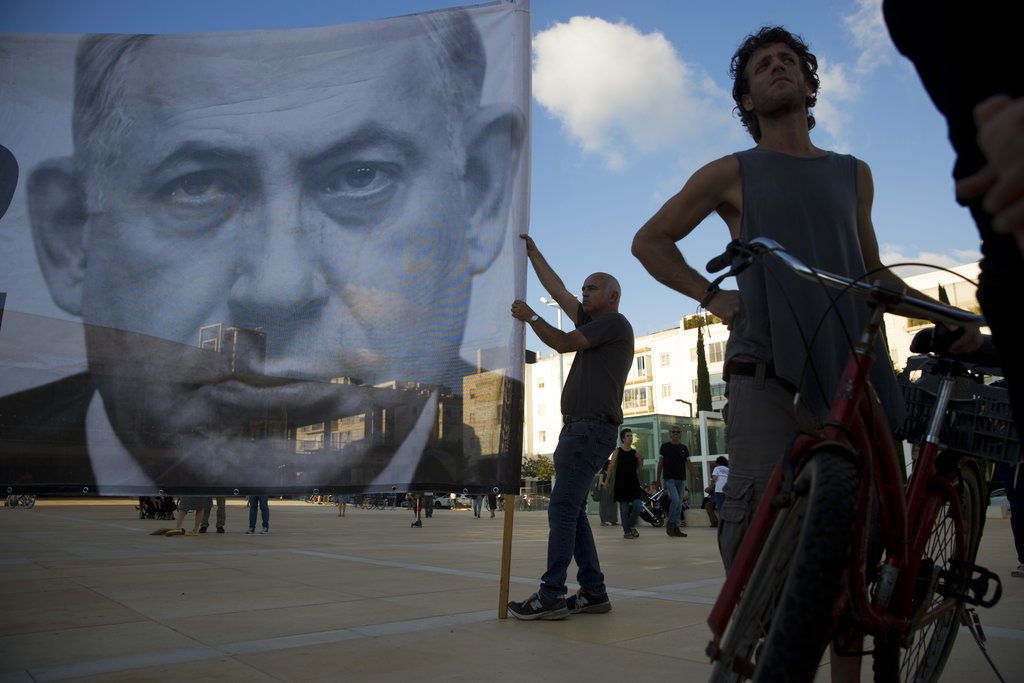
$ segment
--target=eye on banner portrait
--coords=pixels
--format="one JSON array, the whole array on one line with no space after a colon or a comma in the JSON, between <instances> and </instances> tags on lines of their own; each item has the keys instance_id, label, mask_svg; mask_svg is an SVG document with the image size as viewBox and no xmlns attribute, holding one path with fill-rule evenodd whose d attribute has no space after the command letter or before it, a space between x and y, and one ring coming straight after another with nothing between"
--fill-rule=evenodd
<instances>
[{"instance_id":1,"label":"eye on banner portrait","mask_svg":"<svg viewBox=\"0 0 1024 683\"><path fill-rule=\"evenodd\" d=\"M5 491L112 495L346 492L396 490L518 491L523 404L522 331L508 313L508 304L525 293L525 268L518 234L527 230L529 166L529 2L505 1L365 23L302 29L178 35L0 35L0 144L10 152L0 165L0 194L14 196L0 219L0 485Z\"/></svg>"}]
</instances>

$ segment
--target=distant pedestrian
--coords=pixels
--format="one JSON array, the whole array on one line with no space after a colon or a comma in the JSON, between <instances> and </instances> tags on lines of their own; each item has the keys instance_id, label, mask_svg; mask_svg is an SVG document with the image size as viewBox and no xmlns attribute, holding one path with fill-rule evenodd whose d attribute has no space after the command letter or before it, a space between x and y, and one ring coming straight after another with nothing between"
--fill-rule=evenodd
<instances>
[{"instance_id":1,"label":"distant pedestrian","mask_svg":"<svg viewBox=\"0 0 1024 683\"><path fill-rule=\"evenodd\" d=\"M671 441L661 444L657 466L655 483L660 484L664 475L664 485L671 500L666 523L666 534L671 537L686 537L685 533L681 531L683 515L683 496L685 488L687 467L695 482L699 480L696 469L690 458L690 453L687 446L681 443L681 427L671 426L669 432Z\"/></svg>"},{"instance_id":2,"label":"distant pedestrian","mask_svg":"<svg viewBox=\"0 0 1024 683\"><path fill-rule=\"evenodd\" d=\"M727 457L722 456L716 457L716 465L712 471L712 483L709 488L713 487L707 507L709 518L711 518L713 527L717 527L717 510L721 509L724 499L724 489L729 477L729 469Z\"/></svg>"},{"instance_id":3,"label":"distant pedestrian","mask_svg":"<svg viewBox=\"0 0 1024 683\"><path fill-rule=\"evenodd\" d=\"M348 496L343 494L339 494L335 496L338 509L338 517L344 517L346 514L347 505L348 501Z\"/></svg>"},{"instance_id":4,"label":"distant pedestrian","mask_svg":"<svg viewBox=\"0 0 1024 683\"><path fill-rule=\"evenodd\" d=\"M216 532L221 534L225 533L226 517L226 501L225 497L221 496L215 498L217 507L216 522ZM202 518L199 533L207 533L212 506L204 509L202 514Z\"/></svg>"},{"instance_id":5,"label":"distant pedestrian","mask_svg":"<svg viewBox=\"0 0 1024 683\"><path fill-rule=\"evenodd\" d=\"M472 495L472 507L473 513L475 517L480 518L482 510L483 502L483 496L479 494Z\"/></svg>"},{"instance_id":6,"label":"distant pedestrian","mask_svg":"<svg viewBox=\"0 0 1024 683\"><path fill-rule=\"evenodd\" d=\"M624 539L638 538L639 534L636 528L641 508L642 488L640 484L639 477L642 467L642 462L637 453L632 447L633 435L630 429L623 429L620 433L621 444L614 452L612 458L615 470L614 479L614 500L618 503Z\"/></svg>"},{"instance_id":7,"label":"distant pedestrian","mask_svg":"<svg viewBox=\"0 0 1024 683\"><path fill-rule=\"evenodd\" d=\"M495 511L497 507L497 494L493 492L487 494L487 500L488 506L490 513L490 517L493 518L495 517Z\"/></svg>"},{"instance_id":8,"label":"distant pedestrian","mask_svg":"<svg viewBox=\"0 0 1024 683\"><path fill-rule=\"evenodd\" d=\"M612 479L610 467L611 463L610 457L604 464L598 475L598 491L599 515L602 526L614 526L618 524L618 512L611 487Z\"/></svg>"},{"instance_id":9,"label":"distant pedestrian","mask_svg":"<svg viewBox=\"0 0 1024 683\"><path fill-rule=\"evenodd\" d=\"M424 502L424 493L409 492L408 496L410 504L409 506L414 516L414 520L411 524L411 527L416 528L420 528L423 526L422 521L421 514Z\"/></svg>"},{"instance_id":10,"label":"distant pedestrian","mask_svg":"<svg viewBox=\"0 0 1024 683\"><path fill-rule=\"evenodd\" d=\"M209 497L195 496L182 496L179 502L175 529L167 531L164 535L169 536L174 536L183 535L194 536L198 535L204 510L208 512L212 505L212 499ZM185 517L189 511L195 511L195 516L194 525L192 531L186 533L183 528L184 521Z\"/></svg>"},{"instance_id":11,"label":"distant pedestrian","mask_svg":"<svg viewBox=\"0 0 1024 683\"><path fill-rule=\"evenodd\" d=\"M261 533L265 534L269 533L269 501L268 496L254 495L248 496L249 504L249 527L246 534L254 534L256 525L257 515L257 507L262 517L262 528Z\"/></svg>"},{"instance_id":12,"label":"distant pedestrian","mask_svg":"<svg viewBox=\"0 0 1024 683\"><path fill-rule=\"evenodd\" d=\"M431 518L433 514L435 505L434 498L434 492L430 491L424 491L421 495L421 506L424 517Z\"/></svg>"},{"instance_id":13,"label":"distant pedestrian","mask_svg":"<svg viewBox=\"0 0 1024 683\"><path fill-rule=\"evenodd\" d=\"M1010 511L1010 525L1017 557L1018 565L1015 569L1010 571L1011 576L1017 578L1024 578L1024 473L1020 464L1014 465L1002 463L997 465L997 477L1003 482Z\"/></svg>"}]
</instances>

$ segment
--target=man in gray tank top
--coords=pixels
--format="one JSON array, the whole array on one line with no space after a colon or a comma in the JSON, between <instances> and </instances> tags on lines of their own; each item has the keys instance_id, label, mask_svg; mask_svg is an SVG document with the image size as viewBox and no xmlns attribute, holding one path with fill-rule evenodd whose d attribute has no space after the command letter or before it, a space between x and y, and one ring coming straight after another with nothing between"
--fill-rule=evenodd
<instances>
[{"instance_id":1,"label":"man in gray tank top","mask_svg":"<svg viewBox=\"0 0 1024 683\"><path fill-rule=\"evenodd\" d=\"M731 334L726 351L727 410L726 439L731 468L718 528L720 549L727 572L775 464L787 452L798 429L813 429L825 415L844 361L866 315L866 306L848 296L840 298L833 312L821 287L795 276L769 260L759 262L738 277L738 291L708 292L709 280L688 265L675 245L714 211L724 220L732 238L771 237L807 264L854 278L865 274L903 289L907 285L881 264L871 217L873 190L870 168L862 160L816 148L809 137L818 87L817 60L800 38L778 27L766 27L746 39L732 58L733 94L740 119L757 144L752 149L723 157L704 166L637 232L632 250L651 274L662 283L697 300L729 326ZM892 424L898 424L903 410L886 349L880 343L871 377ZM975 328L960 338L953 350L973 350L981 341Z\"/></svg>"},{"instance_id":2,"label":"man in gray tank top","mask_svg":"<svg viewBox=\"0 0 1024 683\"><path fill-rule=\"evenodd\" d=\"M548 512L549 526L547 565L539 590L524 601L508 603L509 610L514 617L525 620L557 620L579 612L604 613L611 609L586 509L588 495L594 478L616 445L616 431L623 418L621 408L624 386L633 359L634 337L630 323L618 311L621 289L616 279L607 273L594 273L585 280L582 291L582 303L568 291L529 236L523 234L528 256L541 283L577 327L572 332L564 332L551 326L520 299L512 303L512 316L529 324L542 342L560 353L576 352L561 395L563 426L553 457L555 476ZM581 587L575 595L565 598L568 566L574 558L578 568L577 581Z\"/></svg>"}]
</instances>

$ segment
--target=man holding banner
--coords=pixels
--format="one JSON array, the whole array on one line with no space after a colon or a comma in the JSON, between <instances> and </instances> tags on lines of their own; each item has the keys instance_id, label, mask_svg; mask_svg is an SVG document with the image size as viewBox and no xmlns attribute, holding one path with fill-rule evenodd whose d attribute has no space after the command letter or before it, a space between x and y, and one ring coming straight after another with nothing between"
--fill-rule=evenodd
<instances>
[{"instance_id":1,"label":"man holding banner","mask_svg":"<svg viewBox=\"0 0 1024 683\"><path fill-rule=\"evenodd\" d=\"M621 406L625 382L633 360L634 338L630 324L618 310L621 293L619 282L608 273L594 273L587 278L582 289L582 303L568 291L529 236L521 235L526 244L527 254L541 283L577 327L572 332L563 332L544 321L522 300L513 301L511 312L514 317L529 324L541 341L559 353L576 352L561 397L563 427L553 456L555 473L549 508L549 530L547 568L538 591L522 602L510 602L507 607L514 617L524 620L557 620L579 612L604 613L611 609L587 513L587 497L594 478L616 445L616 430L623 420ZM565 598L568 565L574 558L578 568L577 579L581 587L575 595Z\"/></svg>"},{"instance_id":2,"label":"man holding banner","mask_svg":"<svg viewBox=\"0 0 1024 683\"><path fill-rule=\"evenodd\" d=\"M520 101L482 102L487 65L484 42L471 16L450 10L366 24L297 30L176 36L93 35L81 38L75 59L72 154L42 160L31 169L26 195L36 254L53 302L83 322L87 371L0 398L0 485L109 493L198 490L242 493L323 488L390 490L393 484L476 484L482 489L511 479L514 465L470 462L461 398L464 378L488 367L509 368L509 344L499 339L472 364L460 358L474 277L490 268L503 251L513 200L526 202L519 162L527 134ZM3 350L2 365L20 370L59 363L34 353L29 333ZM317 441L300 436L318 427Z\"/></svg>"}]
</instances>

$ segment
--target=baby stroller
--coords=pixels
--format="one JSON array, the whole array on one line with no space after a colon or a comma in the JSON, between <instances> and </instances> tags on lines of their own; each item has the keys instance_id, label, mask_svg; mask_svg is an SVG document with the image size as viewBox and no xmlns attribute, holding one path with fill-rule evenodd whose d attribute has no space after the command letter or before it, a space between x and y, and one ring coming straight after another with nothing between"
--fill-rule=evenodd
<instances>
[{"instance_id":1,"label":"baby stroller","mask_svg":"<svg viewBox=\"0 0 1024 683\"><path fill-rule=\"evenodd\" d=\"M139 497L139 519L153 519L170 520L174 518L174 514L176 510L176 505L173 498L169 496L162 497Z\"/></svg>"},{"instance_id":2,"label":"baby stroller","mask_svg":"<svg viewBox=\"0 0 1024 683\"><path fill-rule=\"evenodd\" d=\"M642 506L640 514L641 519L655 527L663 527L666 521L671 503L671 498L666 489L662 488L649 496L645 491L641 498ZM684 492L682 507L683 513L688 507L688 492ZM681 519L680 526L686 526L684 514Z\"/></svg>"},{"instance_id":3,"label":"baby stroller","mask_svg":"<svg viewBox=\"0 0 1024 683\"><path fill-rule=\"evenodd\" d=\"M647 494L645 490L641 495L641 505L640 518L654 527L660 527L664 526L667 515L668 506L670 499L666 490L663 488L652 494Z\"/></svg>"}]
</instances>

